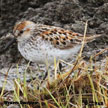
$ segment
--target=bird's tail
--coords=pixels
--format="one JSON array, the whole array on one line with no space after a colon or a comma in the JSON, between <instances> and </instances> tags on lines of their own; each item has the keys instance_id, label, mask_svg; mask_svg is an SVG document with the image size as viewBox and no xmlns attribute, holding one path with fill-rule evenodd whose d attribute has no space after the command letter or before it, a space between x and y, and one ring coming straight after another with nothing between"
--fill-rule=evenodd
<instances>
[{"instance_id":1,"label":"bird's tail","mask_svg":"<svg viewBox=\"0 0 108 108\"><path fill-rule=\"evenodd\" d=\"M85 40L87 41L85 42L90 42L103 35L94 35L92 36L86 36Z\"/></svg>"}]
</instances>

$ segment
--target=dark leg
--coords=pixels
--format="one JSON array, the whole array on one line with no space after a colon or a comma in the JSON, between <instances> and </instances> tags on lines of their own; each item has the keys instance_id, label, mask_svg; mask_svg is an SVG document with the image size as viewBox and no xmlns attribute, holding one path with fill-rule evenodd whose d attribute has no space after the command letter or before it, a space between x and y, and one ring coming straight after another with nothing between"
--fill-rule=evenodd
<instances>
[{"instance_id":1,"label":"dark leg","mask_svg":"<svg viewBox=\"0 0 108 108\"><path fill-rule=\"evenodd\" d=\"M45 76L43 78L44 81L48 76L48 73L50 65L47 63L46 66Z\"/></svg>"},{"instance_id":2,"label":"dark leg","mask_svg":"<svg viewBox=\"0 0 108 108\"><path fill-rule=\"evenodd\" d=\"M62 65L60 61L59 63L59 67L60 73L62 70Z\"/></svg>"},{"instance_id":3,"label":"dark leg","mask_svg":"<svg viewBox=\"0 0 108 108\"><path fill-rule=\"evenodd\" d=\"M32 66L33 61L32 63L31 60L29 65Z\"/></svg>"},{"instance_id":4,"label":"dark leg","mask_svg":"<svg viewBox=\"0 0 108 108\"><path fill-rule=\"evenodd\" d=\"M48 71L45 72L45 77L44 75L43 80L45 80L46 79L48 75Z\"/></svg>"}]
</instances>

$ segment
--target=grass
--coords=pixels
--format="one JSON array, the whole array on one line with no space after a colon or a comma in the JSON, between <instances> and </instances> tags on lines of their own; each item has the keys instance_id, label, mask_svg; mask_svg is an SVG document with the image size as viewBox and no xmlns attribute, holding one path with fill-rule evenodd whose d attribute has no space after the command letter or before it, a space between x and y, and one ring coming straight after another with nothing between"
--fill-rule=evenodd
<instances>
[{"instance_id":1,"label":"grass","mask_svg":"<svg viewBox=\"0 0 108 108\"><path fill-rule=\"evenodd\" d=\"M82 57L82 52L84 47L86 34L87 28L87 21L86 23L85 29L84 36L82 44L82 47L78 57L76 61L72 64L67 63L68 66L67 67L71 66L71 69L67 71L64 71L64 74L62 74L58 75L57 72L58 67L58 63L56 60L56 58L54 58L54 70L55 76L53 81L50 80L50 76L49 75L44 87L40 88L41 84L40 82L40 86L38 83L39 89L37 89L36 84L38 84L34 82L34 87L32 88L29 87L27 82L26 81L26 73L28 66L29 68L29 62L26 69L25 70L23 83L20 79L20 77L14 80L14 89L13 93L11 93L13 97L13 101L19 103L20 108L83 108L81 107L88 108L101 108L101 105L98 104L103 104L103 106L107 108L108 106L108 89L107 85L108 79L108 57L106 57L106 62L104 66L105 67L99 66L97 66L97 65L93 59L103 53L106 49L96 54L95 56L91 57L88 63L82 60L81 55ZM7 100L4 99L5 88L7 77L6 77L4 82L0 97L1 104L1 108L7 108L8 105L5 105ZM21 104L21 102L33 102L30 104ZM18 68L18 64L17 67L17 74L19 77ZM61 60L62 62L66 63L65 61ZM48 64L47 62L47 66L48 68ZM8 76L8 72L7 70L7 74ZM48 72L50 72L49 69ZM30 84L32 82L31 80Z\"/></svg>"},{"instance_id":2,"label":"grass","mask_svg":"<svg viewBox=\"0 0 108 108\"><path fill-rule=\"evenodd\" d=\"M13 101L16 101L20 103L20 101L31 102L35 102L35 104L29 104L31 105L26 104L26 105L19 104L21 108L79 108L83 107L88 108L92 105L93 108L100 108L101 106L96 104L103 104L104 106L108 106L108 90L107 86L108 78L108 58L106 58L106 62L103 68L105 69L101 71L101 67L96 65L94 67L93 64L92 56L88 64L87 62L80 60L76 65L74 69L74 67L67 72L65 72L69 74L65 74L58 75L56 76L54 81L50 82L52 83L47 82L46 87L40 88L42 89L37 89L34 87L33 89L29 88L27 83L26 80L26 75L25 73L24 76L24 81L22 82L21 83L20 78L14 80L15 85L14 88L13 97ZM3 102L7 101L4 98L3 94L4 94L6 80L5 79L3 86L3 88L1 94L1 101ZM75 74L72 76L68 76L72 69ZM57 65L55 62L55 70L57 70ZM4 108L6 108L6 105L4 105ZM95 102L96 103L91 103L91 102ZM29 67L29 66L30 65L26 66ZM26 73L26 69L25 72Z\"/></svg>"}]
</instances>

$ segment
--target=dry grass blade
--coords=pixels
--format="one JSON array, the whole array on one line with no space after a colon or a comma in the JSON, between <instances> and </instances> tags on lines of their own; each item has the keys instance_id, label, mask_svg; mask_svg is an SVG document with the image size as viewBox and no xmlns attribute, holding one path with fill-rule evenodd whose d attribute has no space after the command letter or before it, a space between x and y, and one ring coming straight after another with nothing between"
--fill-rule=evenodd
<instances>
[{"instance_id":1,"label":"dry grass blade","mask_svg":"<svg viewBox=\"0 0 108 108\"><path fill-rule=\"evenodd\" d=\"M84 46L86 37L87 29L88 21L86 21L84 33L84 35L81 48L80 52L78 56L78 60L82 55L82 53Z\"/></svg>"},{"instance_id":2,"label":"dry grass blade","mask_svg":"<svg viewBox=\"0 0 108 108\"><path fill-rule=\"evenodd\" d=\"M68 79L74 70L76 66L78 63L78 62L80 59L82 55L82 52L84 47L86 35L87 29L88 21L86 21L84 33L84 35L81 48L80 51L80 52L76 61L74 65L74 66L66 79Z\"/></svg>"},{"instance_id":3,"label":"dry grass blade","mask_svg":"<svg viewBox=\"0 0 108 108\"><path fill-rule=\"evenodd\" d=\"M98 56L107 50L108 50L108 48L106 48L104 49L98 53L97 54L96 53L94 57Z\"/></svg>"},{"instance_id":4,"label":"dry grass blade","mask_svg":"<svg viewBox=\"0 0 108 108\"><path fill-rule=\"evenodd\" d=\"M11 64L8 70L7 70L5 78L2 89L0 97L2 97L5 89L5 86L6 84L9 71L11 69L12 65Z\"/></svg>"}]
</instances>

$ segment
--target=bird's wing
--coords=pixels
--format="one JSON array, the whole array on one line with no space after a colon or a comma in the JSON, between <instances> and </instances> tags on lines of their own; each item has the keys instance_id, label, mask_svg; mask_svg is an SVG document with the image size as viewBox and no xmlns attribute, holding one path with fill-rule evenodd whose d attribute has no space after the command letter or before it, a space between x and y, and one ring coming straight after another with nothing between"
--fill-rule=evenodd
<instances>
[{"instance_id":1,"label":"bird's wing","mask_svg":"<svg viewBox=\"0 0 108 108\"><path fill-rule=\"evenodd\" d=\"M61 49L66 49L74 47L76 45L81 44L83 39L84 35L77 33L67 30L57 27L52 26L48 26L44 25L45 26L42 26L41 31L43 27L43 31L40 33L40 35L42 38L44 40L50 42L53 46L54 44L54 47ZM86 38L86 42L88 42L95 39L96 37L100 37L96 35L97 36L87 36Z\"/></svg>"}]
</instances>

